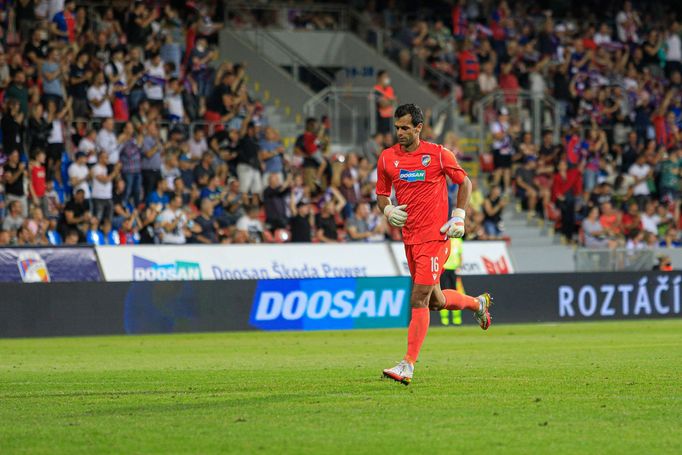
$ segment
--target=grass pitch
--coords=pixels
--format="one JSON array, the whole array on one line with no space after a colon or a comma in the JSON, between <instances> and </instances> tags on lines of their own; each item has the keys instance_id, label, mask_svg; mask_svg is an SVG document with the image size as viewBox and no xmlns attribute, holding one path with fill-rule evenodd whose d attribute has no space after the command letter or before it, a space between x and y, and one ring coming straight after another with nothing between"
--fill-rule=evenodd
<instances>
[{"instance_id":1,"label":"grass pitch","mask_svg":"<svg viewBox=\"0 0 682 455\"><path fill-rule=\"evenodd\" d=\"M0 453L373 453L619 453L679 453L682 448L682 320L493 326L487 334L473 327L430 330L411 386L380 379L380 371L401 358L405 344L405 330L299 333L256 333L0 340Z\"/></svg>"}]
</instances>

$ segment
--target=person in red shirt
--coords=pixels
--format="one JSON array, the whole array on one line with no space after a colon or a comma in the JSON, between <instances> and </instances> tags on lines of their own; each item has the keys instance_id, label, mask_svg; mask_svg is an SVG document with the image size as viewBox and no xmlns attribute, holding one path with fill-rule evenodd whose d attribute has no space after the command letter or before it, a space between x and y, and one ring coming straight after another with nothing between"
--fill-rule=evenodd
<instances>
[{"instance_id":1,"label":"person in red shirt","mask_svg":"<svg viewBox=\"0 0 682 455\"><path fill-rule=\"evenodd\" d=\"M46 191L46 170L45 165L46 155L43 150L38 149L35 154L34 160L29 163L30 179L29 191L33 205L41 207L45 213L45 206L46 202L44 198Z\"/></svg>"},{"instance_id":2,"label":"person in red shirt","mask_svg":"<svg viewBox=\"0 0 682 455\"><path fill-rule=\"evenodd\" d=\"M478 99L479 92L478 79L480 72L480 66L477 54L473 48L471 41L465 40L461 51L458 55L458 61L460 74L459 74L462 85L462 112L469 115L474 100Z\"/></svg>"},{"instance_id":3,"label":"person in red shirt","mask_svg":"<svg viewBox=\"0 0 682 455\"><path fill-rule=\"evenodd\" d=\"M373 89L376 100L377 118L377 133L381 133L383 134L390 133L392 129L391 121L393 117L393 110L396 103L396 96L393 88L390 84L390 78L388 74L385 70L380 70L377 74L377 82Z\"/></svg>"},{"instance_id":4,"label":"person in red shirt","mask_svg":"<svg viewBox=\"0 0 682 455\"><path fill-rule=\"evenodd\" d=\"M404 104L396 109L394 117L398 144L382 151L377 164L377 176L376 191L378 205L392 226L402 228L405 251L413 283L410 302L412 309L408 335L407 354L397 366L383 371L384 376L407 385L411 382L415 363L428 329L430 318L429 311L469 309L474 312L475 319L485 331L491 324L489 309L492 299L488 293L475 297L465 295L452 290L441 290L439 280L443 265L449 254L450 238L461 238L464 234L465 211L471 194L471 182L466 173L459 165L453 152L440 145L420 140L424 119L422 109L412 104ZM446 177L459 186L455 210L448 221L448 197ZM390 198L393 187L398 205L394 207Z\"/></svg>"}]
</instances>

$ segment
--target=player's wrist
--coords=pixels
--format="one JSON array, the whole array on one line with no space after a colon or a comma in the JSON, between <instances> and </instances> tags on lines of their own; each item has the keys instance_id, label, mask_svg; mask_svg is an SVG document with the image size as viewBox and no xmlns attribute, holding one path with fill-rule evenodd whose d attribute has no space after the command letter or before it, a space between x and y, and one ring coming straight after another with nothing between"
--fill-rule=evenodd
<instances>
[{"instance_id":1,"label":"player's wrist","mask_svg":"<svg viewBox=\"0 0 682 455\"><path fill-rule=\"evenodd\" d=\"M460 208L457 208L453 210L451 216L453 218L458 218L465 219L466 214L465 210Z\"/></svg>"},{"instance_id":2,"label":"player's wrist","mask_svg":"<svg viewBox=\"0 0 682 455\"><path fill-rule=\"evenodd\" d=\"M391 204L389 204L384 208L383 212L386 217L389 217L391 212L395 209L395 206Z\"/></svg>"}]
</instances>

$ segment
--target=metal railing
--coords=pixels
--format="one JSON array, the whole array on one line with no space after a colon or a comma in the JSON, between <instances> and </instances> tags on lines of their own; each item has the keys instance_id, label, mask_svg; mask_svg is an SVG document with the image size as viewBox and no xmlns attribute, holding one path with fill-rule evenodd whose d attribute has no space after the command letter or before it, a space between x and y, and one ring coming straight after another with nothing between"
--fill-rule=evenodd
<instances>
[{"instance_id":1,"label":"metal railing","mask_svg":"<svg viewBox=\"0 0 682 455\"><path fill-rule=\"evenodd\" d=\"M412 49L393 37L390 30L378 27L368 22L366 18L355 11L351 10L349 12L350 24L350 29L365 42L375 49L379 53L385 56L405 70L400 64L399 56L402 51L409 52L410 58L410 63L409 72L416 78L427 83L436 92L442 94L453 93L456 83L454 77L436 69L413 53Z\"/></svg>"},{"instance_id":2,"label":"metal railing","mask_svg":"<svg viewBox=\"0 0 682 455\"><path fill-rule=\"evenodd\" d=\"M257 20L257 24L248 24L268 27L283 28L293 28L292 20L296 20L297 17L305 19L305 15L311 15L322 14L327 15L333 19L334 23L324 29L334 29L345 30L348 26L348 19L349 7L344 4L324 4L308 3L302 4L282 2L272 2L256 3L228 1L225 7L226 21L233 17L243 17L246 12Z\"/></svg>"},{"instance_id":3,"label":"metal railing","mask_svg":"<svg viewBox=\"0 0 682 455\"><path fill-rule=\"evenodd\" d=\"M303 111L305 116L319 118L326 115L331 121L331 139L334 144L356 146L362 144L376 129L376 101L373 89L369 88L361 88L330 86L318 93L304 104Z\"/></svg>"},{"instance_id":4,"label":"metal railing","mask_svg":"<svg viewBox=\"0 0 682 455\"><path fill-rule=\"evenodd\" d=\"M649 249L635 250L629 250L624 248L612 249L599 249L581 248L576 250L575 255L576 272L583 272L627 271L651 271L655 262L655 252Z\"/></svg>"},{"instance_id":5,"label":"metal railing","mask_svg":"<svg viewBox=\"0 0 682 455\"><path fill-rule=\"evenodd\" d=\"M316 92L325 87L332 85L334 81L329 75L318 69L309 61L282 41L265 29L253 29L248 31L244 36L253 46L259 54L267 58L271 58L267 50L275 51L284 56L286 62L284 67L291 75L293 79L306 85Z\"/></svg>"},{"instance_id":6,"label":"metal railing","mask_svg":"<svg viewBox=\"0 0 682 455\"><path fill-rule=\"evenodd\" d=\"M545 94L539 94L526 90L517 90L511 91L497 90L481 98L474 106L474 113L479 123L479 151L485 151L489 131L488 124L497 117L497 110L504 106L509 110L511 122L519 122L522 131L532 133L534 143L540 144L543 130L552 130L554 143L558 143L560 138L560 112L558 102L552 97Z\"/></svg>"}]
</instances>

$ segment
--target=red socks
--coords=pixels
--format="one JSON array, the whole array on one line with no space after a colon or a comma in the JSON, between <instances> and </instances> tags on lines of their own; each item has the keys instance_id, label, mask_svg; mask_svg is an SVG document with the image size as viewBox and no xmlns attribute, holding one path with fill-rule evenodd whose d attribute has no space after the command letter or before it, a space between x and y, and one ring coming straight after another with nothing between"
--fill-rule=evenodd
<instances>
[{"instance_id":1,"label":"red socks","mask_svg":"<svg viewBox=\"0 0 682 455\"><path fill-rule=\"evenodd\" d=\"M468 309L474 312L478 312L480 308L480 303L478 298L469 296L450 289L444 289L442 291L446 299L446 303L444 309L449 310L457 310Z\"/></svg>"},{"instance_id":2,"label":"red socks","mask_svg":"<svg viewBox=\"0 0 682 455\"><path fill-rule=\"evenodd\" d=\"M411 363L415 363L417 359L423 342L429 327L430 319L430 312L429 308L412 308L411 319L408 330L408 346L405 360Z\"/></svg>"}]
</instances>

